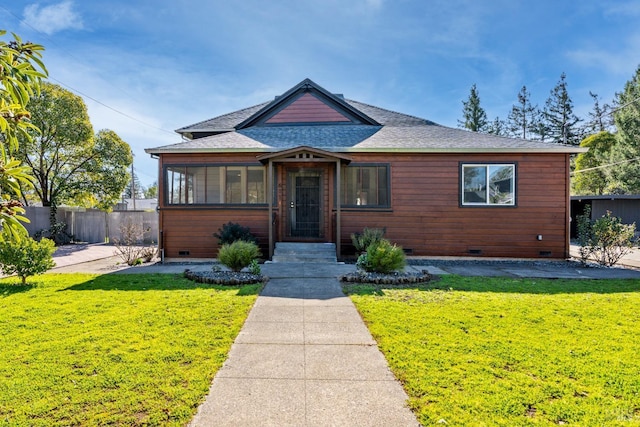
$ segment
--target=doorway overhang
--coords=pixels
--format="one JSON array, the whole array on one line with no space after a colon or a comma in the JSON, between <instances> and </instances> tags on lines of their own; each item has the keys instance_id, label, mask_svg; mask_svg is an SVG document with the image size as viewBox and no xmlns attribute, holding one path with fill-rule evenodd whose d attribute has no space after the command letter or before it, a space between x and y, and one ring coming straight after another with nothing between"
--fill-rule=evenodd
<instances>
[{"instance_id":1,"label":"doorway overhang","mask_svg":"<svg viewBox=\"0 0 640 427\"><path fill-rule=\"evenodd\" d=\"M273 197L274 171L273 164L278 163L335 163L336 201L336 246L337 258L341 253L341 211L340 207L341 193L341 165L351 163L351 157L340 153L336 153L306 146L300 146L293 148L266 154L256 157L262 164L268 165L267 186L269 233L269 259L273 257L274 248L275 244L274 239L274 224Z\"/></svg>"}]
</instances>

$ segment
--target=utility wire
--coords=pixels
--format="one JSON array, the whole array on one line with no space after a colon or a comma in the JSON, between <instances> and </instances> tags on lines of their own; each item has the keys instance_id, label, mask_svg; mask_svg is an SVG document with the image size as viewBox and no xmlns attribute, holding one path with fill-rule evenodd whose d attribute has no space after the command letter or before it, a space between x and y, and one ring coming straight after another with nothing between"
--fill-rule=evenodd
<instances>
[{"instance_id":1,"label":"utility wire","mask_svg":"<svg viewBox=\"0 0 640 427\"><path fill-rule=\"evenodd\" d=\"M595 167L577 170L574 171L570 173L570 177L578 173L601 169L621 164L630 163L636 161L640 161L640 157L630 159L613 163L602 165Z\"/></svg>"},{"instance_id":2,"label":"utility wire","mask_svg":"<svg viewBox=\"0 0 640 427\"><path fill-rule=\"evenodd\" d=\"M54 81L75 93L91 100L129 119L137 122L151 128L176 136L175 132L155 126L121 111L103 102L68 85L61 81L50 76L48 76L48 80ZM48 36L15 14L4 6L0 5L0 8L7 12L15 18L22 24L30 28L52 43L54 45L58 44ZM82 63L82 61L73 55L66 49L62 48L61 50L68 56L80 63ZM130 97L125 91L115 86L111 86L126 94L130 99Z\"/></svg>"}]
</instances>

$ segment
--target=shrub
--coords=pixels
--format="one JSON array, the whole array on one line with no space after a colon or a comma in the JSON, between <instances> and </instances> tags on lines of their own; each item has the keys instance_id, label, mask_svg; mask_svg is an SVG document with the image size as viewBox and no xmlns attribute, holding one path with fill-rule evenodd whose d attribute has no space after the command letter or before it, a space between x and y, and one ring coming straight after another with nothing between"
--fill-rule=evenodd
<instances>
[{"instance_id":1,"label":"shrub","mask_svg":"<svg viewBox=\"0 0 640 427\"><path fill-rule=\"evenodd\" d=\"M372 243L358 259L357 263L357 267L366 271L387 274L402 270L406 264L406 258L403 249L397 245L393 245L386 239L382 239L378 242Z\"/></svg>"},{"instance_id":2,"label":"shrub","mask_svg":"<svg viewBox=\"0 0 640 427\"><path fill-rule=\"evenodd\" d=\"M147 246L144 245L144 231L142 225L129 221L120 224L119 228L121 237L112 239L116 248L115 253L128 265L132 266L141 264L144 262L149 262L154 258L157 253L157 249L155 245Z\"/></svg>"},{"instance_id":3,"label":"shrub","mask_svg":"<svg viewBox=\"0 0 640 427\"><path fill-rule=\"evenodd\" d=\"M55 244L52 240L45 238L37 241L30 237L24 237L14 241L0 241L0 267L4 274L10 275L15 274L21 278L23 286L26 282L26 279L30 276L43 273L55 266L52 256L56 249Z\"/></svg>"},{"instance_id":4,"label":"shrub","mask_svg":"<svg viewBox=\"0 0 640 427\"><path fill-rule=\"evenodd\" d=\"M221 263L231 269L232 271L237 272L248 266L261 255L258 247L255 243L241 240L232 243L222 245L219 251L218 258Z\"/></svg>"},{"instance_id":5,"label":"shrub","mask_svg":"<svg viewBox=\"0 0 640 427\"><path fill-rule=\"evenodd\" d=\"M591 257L596 260L599 264L606 266L614 266L624 255L628 254L637 242L634 238L635 234L635 223L631 224L623 224L620 218L611 215L610 211L595 221L590 220L591 207L587 207L584 214L578 217L578 234L580 246L580 254L582 262L586 262Z\"/></svg>"},{"instance_id":6,"label":"shrub","mask_svg":"<svg viewBox=\"0 0 640 427\"><path fill-rule=\"evenodd\" d=\"M364 228L363 233L354 233L351 235L351 239L357 253L364 253L371 244L380 242L383 238L386 231L386 229L372 228Z\"/></svg>"},{"instance_id":7,"label":"shrub","mask_svg":"<svg viewBox=\"0 0 640 427\"><path fill-rule=\"evenodd\" d=\"M218 242L220 246L227 244L231 244L237 241L242 241L256 243L257 245L257 239L250 231L250 227L244 227L236 223L229 222L218 229L218 233L214 233L213 236L218 238Z\"/></svg>"}]
</instances>

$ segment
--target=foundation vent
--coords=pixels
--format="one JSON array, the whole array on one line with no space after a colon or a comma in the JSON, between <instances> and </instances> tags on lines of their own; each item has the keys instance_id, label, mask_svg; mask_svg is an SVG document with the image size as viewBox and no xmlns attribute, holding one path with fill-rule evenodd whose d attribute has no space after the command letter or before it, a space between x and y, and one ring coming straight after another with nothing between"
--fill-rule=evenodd
<instances>
[{"instance_id":1,"label":"foundation vent","mask_svg":"<svg viewBox=\"0 0 640 427\"><path fill-rule=\"evenodd\" d=\"M179 256L188 256L190 255L190 251L188 250L182 250L178 252Z\"/></svg>"}]
</instances>

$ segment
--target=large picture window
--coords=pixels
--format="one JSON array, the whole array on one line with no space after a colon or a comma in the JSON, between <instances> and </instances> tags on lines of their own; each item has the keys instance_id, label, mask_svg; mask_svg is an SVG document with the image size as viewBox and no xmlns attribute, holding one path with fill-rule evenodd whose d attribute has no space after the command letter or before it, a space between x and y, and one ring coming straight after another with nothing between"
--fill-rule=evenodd
<instances>
[{"instance_id":1,"label":"large picture window","mask_svg":"<svg viewBox=\"0 0 640 427\"><path fill-rule=\"evenodd\" d=\"M461 168L462 196L462 205L467 206L515 206L515 164L462 164Z\"/></svg>"},{"instance_id":2,"label":"large picture window","mask_svg":"<svg viewBox=\"0 0 640 427\"><path fill-rule=\"evenodd\" d=\"M261 166L194 166L172 165L165 168L166 203L170 205L199 204L261 204L266 203L266 189L265 168Z\"/></svg>"},{"instance_id":3,"label":"large picture window","mask_svg":"<svg viewBox=\"0 0 640 427\"><path fill-rule=\"evenodd\" d=\"M390 186L389 165L349 165L342 168L342 189L341 193L343 206L352 207L390 207Z\"/></svg>"}]
</instances>

